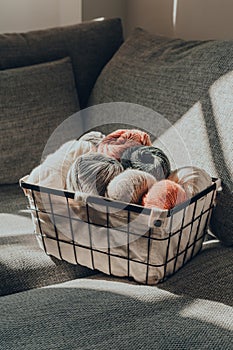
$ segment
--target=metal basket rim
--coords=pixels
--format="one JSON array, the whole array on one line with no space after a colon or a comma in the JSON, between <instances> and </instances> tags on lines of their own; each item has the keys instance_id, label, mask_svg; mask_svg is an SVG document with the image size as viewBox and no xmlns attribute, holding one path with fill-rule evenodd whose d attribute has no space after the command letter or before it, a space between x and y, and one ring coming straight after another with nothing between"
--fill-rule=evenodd
<instances>
[{"instance_id":1,"label":"metal basket rim","mask_svg":"<svg viewBox=\"0 0 233 350\"><path fill-rule=\"evenodd\" d=\"M95 204L104 205L110 207L129 211L139 213L143 212L143 214L150 216L153 209L144 207L140 205L134 204L130 204L122 201L118 201L105 197L89 195L88 193L82 193L85 197L85 201L90 204ZM197 194L191 198L169 210L162 210L164 217L170 217L176 213L182 210L214 190L217 190L220 186L220 179L216 178L212 178L213 184ZM20 186L24 189L32 190L38 192L46 193L62 197L69 199L75 199L75 192L70 192L66 190L52 188L33 184L34 183L27 182L27 176L20 180Z\"/></svg>"}]
</instances>

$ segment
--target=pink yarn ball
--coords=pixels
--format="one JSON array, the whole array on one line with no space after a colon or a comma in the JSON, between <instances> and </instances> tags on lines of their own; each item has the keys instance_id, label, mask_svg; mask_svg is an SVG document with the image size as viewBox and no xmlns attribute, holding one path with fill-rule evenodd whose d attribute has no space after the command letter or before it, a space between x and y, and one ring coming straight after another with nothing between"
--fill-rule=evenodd
<instances>
[{"instance_id":1,"label":"pink yarn ball","mask_svg":"<svg viewBox=\"0 0 233 350\"><path fill-rule=\"evenodd\" d=\"M171 209L175 206L187 200L187 196L186 193L182 187L178 184L172 181L168 180L163 180L154 184L148 192L143 198L142 200L142 204L146 207L150 208L155 207L157 207L161 209L167 209L167 210Z\"/></svg>"},{"instance_id":2,"label":"pink yarn ball","mask_svg":"<svg viewBox=\"0 0 233 350\"><path fill-rule=\"evenodd\" d=\"M98 152L103 153L120 161L120 159L124 151L128 148L140 145L151 146L152 144L150 138L148 134L142 131L134 129L130 130L124 129L120 129L106 136L101 142L98 147Z\"/></svg>"}]
</instances>

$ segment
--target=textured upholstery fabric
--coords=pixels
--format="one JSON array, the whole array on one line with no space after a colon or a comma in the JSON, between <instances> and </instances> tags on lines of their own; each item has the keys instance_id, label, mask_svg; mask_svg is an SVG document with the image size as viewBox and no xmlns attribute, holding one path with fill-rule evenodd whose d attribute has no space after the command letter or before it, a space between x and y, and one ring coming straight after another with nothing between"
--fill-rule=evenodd
<instances>
[{"instance_id":1,"label":"textured upholstery fabric","mask_svg":"<svg viewBox=\"0 0 233 350\"><path fill-rule=\"evenodd\" d=\"M56 259L51 260L40 247L33 232L33 227L30 214L26 211L28 202L21 188L17 185L1 185L0 188L0 282L0 295L4 295L39 287L61 282L80 277L87 276L95 272L80 265L72 265Z\"/></svg>"},{"instance_id":2,"label":"textured upholstery fabric","mask_svg":"<svg viewBox=\"0 0 233 350\"><path fill-rule=\"evenodd\" d=\"M136 29L103 70L93 90L89 103L91 105L107 102L124 101L148 107L159 113L171 123L174 127L163 131L155 145L165 145L171 152L176 166L189 165L184 151L176 141L175 129L182 138L189 155L192 165L202 167L212 176L220 177L224 181L223 191L219 197L219 203L212 218L212 228L215 234L227 244L233 244L233 227L232 223L233 199L232 193L233 187L232 175L233 171L232 145L233 124L232 113L233 97L232 93L233 85L233 41L186 41L153 36L140 29ZM148 125L146 117L140 116L148 130L154 129L155 125Z\"/></svg>"},{"instance_id":3,"label":"textured upholstery fabric","mask_svg":"<svg viewBox=\"0 0 233 350\"><path fill-rule=\"evenodd\" d=\"M204 299L221 302L227 305L233 306L233 294L232 290L233 280L233 267L232 263L233 255L233 247L226 247L217 242L209 241L204 243L201 253L191 261L172 277L159 286L160 288L179 295L184 295L198 299Z\"/></svg>"},{"instance_id":4,"label":"textured upholstery fabric","mask_svg":"<svg viewBox=\"0 0 233 350\"><path fill-rule=\"evenodd\" d=\"M28 203L28 201L19 185L20 184L13 184L11 185L0 185L0 213L5 213L18 214L19 211L27 209Z\"/></svg>"},{"instance_id":5,"label":"textured upholstery fabric","mask_svg":"<svg viewBox=\"0 0 233 350\"><path fill-rule=\"evenodd\" d=\"M32 221L30 217L25 217L21 215L5 214L0 214L0 220L1 224L0 233L0 274L1 278L0 289L0 295L5 295L23 291L30 289L48 285L86 276L93 274L93 271L79 265L72 265L56 260L51 260L39 246L33 233Z\"/></svg>"},{"instance_id":6,"label":"textured upholstery fabric","mask_svg":"<svg viewBox=\"0 0 233 350\"><path fill-rule=\"evenodd\" d=\"M154 287L148 287L95 279L90 279L80 279L53 286L7 296L0 298L1 317L0 322L0 347L5 350L38 349L135 349L159 349L163 350L174 349L184 350L189 349L197 350L204 349L232 349L232 323L233 311L230 306L208 300L198 299L177 295Z\"/></svg>"},{"instance_id":7,"label":"textured upholstery fabric","mask_svg":"<svg viewBox=\"0 0 233 350\"><path fill-rule=\"evenodd\" d=\"M80 104L82 108L86 105L87 100L91 90L101 70L121 44L123 40L121 22L119 19L108 19L110 20L88 22L81 24L71 26L55 28L19 34L6 34L0 35L0 48L1 52L0 61L0 70L31 65L56 60L67 56L71 57Z\"/></svg>"},{"instance_id":8,"label":"textured upholstery fabric","mask_svg":"<svg viewBox=\"0 0 233 350\"><path fill-rule=\"evenodd\" d=\"M0 160L1 164L0 183L14 183L18 182L19 178L29 173L35 166L39 164L43 150L49 137L56 127L64 120L77 111L79 107L71 63L69 58L65 58L57 61L30 66L0 71L0 103L1 107L0 112L1 123L0 142L1 153Z\"/></svg>"},{"instance_id":9,"label":"textured upholstery fabric","mask_svg":"<svg viewBox=\"0 0 233 350\"><path fill-rule=\"evenodd\" d=\"M178 295L197 299L205 299L221 303L233 307L233 295L232 291L233 279L233 267L232 265L233 251L232 247L226 247L216 240L210 240L205 242L201 251L198 255L182 267L177 273L170 277L164 282L157 285L158 288ZM136 282L129 281L125 279L107 276L100 273L91 278L100 280L103 279L109 281L111 280L117 282L136 284Z\"/></svg>"}]
</instances>

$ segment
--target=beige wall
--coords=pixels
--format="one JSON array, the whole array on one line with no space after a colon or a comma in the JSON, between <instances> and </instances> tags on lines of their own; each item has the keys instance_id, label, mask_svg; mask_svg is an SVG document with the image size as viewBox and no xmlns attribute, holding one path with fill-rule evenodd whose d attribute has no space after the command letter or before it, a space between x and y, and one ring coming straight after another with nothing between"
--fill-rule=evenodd
<instances>
[{"instance_id":1,"label":"beige wall","mask_svg":"<svg viewBox=\"0 0 233 350\"><path fill-rule=\"evenodd\" d=\"M0 32L18 32L57 26L77 23L81 21L81 0L0 0Z\"/></svg>"},{"instance_id":2,"label":"beige wall","mask_svg":"<svg viewBox=\"0 0 233 350\"><path fill-rule=\"evenodd\" d=\"M214 39L229 38L233 39L233 0L128 0L127 15L127 34L136 26L140 26L154 33L159 34L190 39Z\"/></svg>"},{"instance_id":3,"label":"beige wall","mask_svg":"<svg viewBox=\"0 0 233 350\"><path fill-rule=\"evenodd\" d=\"M0 0L0 32L18 32L51 27L63 25L67 25L81 22L81 20L90 20L99 17L105 17L109 18L114 17L120 17L123 21L123 25L125 25L126 19L127 0Z\"/></svg>"},{"instance_id":4,"label":"beige wall","mask_svg":"<svg viewBox=\"0 0 233 350\"><path fill-rule=\"evenodd\" d=\"M140 26L151 32L168 36L180 37L189 39L228 38L233 38L233 0L0 0L0 32L16 32L70 24L78 23L82 20L90 20L97 17L122 17L126 37L134 27Z\"/></svg>"},{"instance_id":5,"label":"beige wall","mask_svg":"<svg viewBox=\"0 0 233 350\"><path fill-rule=\"evenodd\" d=\"M139 26L151 32L155 32L159 34L166 35L170 36L173 32L172 22L172 18L173 0L127 0L127 34L129 34L133 28Z\"/></svg>"},{"instance_id":6,"label":"beige wall","mask_svg":"<svg viewBox=\"0 0 233 350\"><path fill-rule=\"evenodd\" d=\"M90 20L100 17L105 17L107 18L120 17L122 20L124 28L126 24L127 1L128 0L83 0L82 7L82 15L83 21Z\"/></svg>"},{"instance_id":7,"label":"beige wall","mask_svg":"<svg viewBox=\"0 0 233 350\"><path fill-rule=\"evenodd\" d=\"M176 32L177 36L181 36L185 38L218 39L233 39L233 0L178 0L177 11L177 23Z\"/></svg>"}]
</instances>

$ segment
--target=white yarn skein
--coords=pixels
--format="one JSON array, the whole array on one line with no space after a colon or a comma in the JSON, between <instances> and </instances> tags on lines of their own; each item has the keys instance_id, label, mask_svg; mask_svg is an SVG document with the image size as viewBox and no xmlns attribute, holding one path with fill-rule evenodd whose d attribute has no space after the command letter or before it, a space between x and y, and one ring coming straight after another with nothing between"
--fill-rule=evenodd
<instances>
[{"instance_id":1,"label":"white yarn skein","mask_svg":"<svg viewBox=\"0 0 233 350\"><path fill-rule=\"evenodd\" d=\"M47 156L47 157L42 164L33 169L28 178L27 181L37 185L61 189L65 189L66 178L69 168L76 158L83 154L96 151L96 147L93 143L86 141L75 140L71 140L62 145L58 150L51 154Z\"/></svg>"},{"instance_id":2,"label":"white yarn skein","mask_svg":"<svg viewBox=\"0 0 233 350\"><path fill-rule=\"evenodd\" d=\"M92 131L90 132L85 134L79 138L79 141L87 141L92 143L97 148L99 144L102 140L104 137L105 139L105 135L100 132L96 131Z\"/></svg>"}]
</instances>

